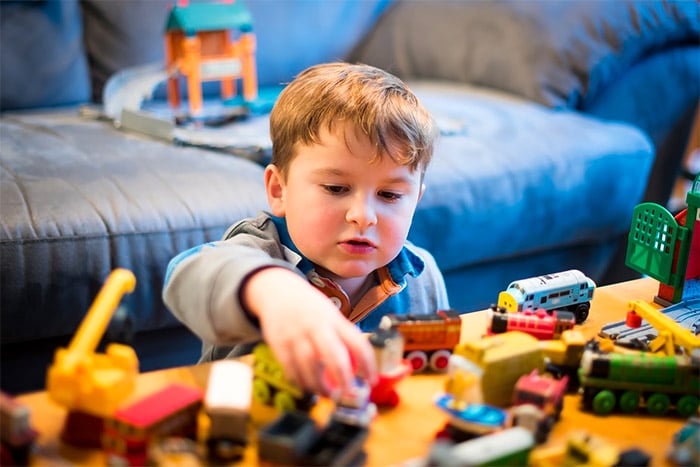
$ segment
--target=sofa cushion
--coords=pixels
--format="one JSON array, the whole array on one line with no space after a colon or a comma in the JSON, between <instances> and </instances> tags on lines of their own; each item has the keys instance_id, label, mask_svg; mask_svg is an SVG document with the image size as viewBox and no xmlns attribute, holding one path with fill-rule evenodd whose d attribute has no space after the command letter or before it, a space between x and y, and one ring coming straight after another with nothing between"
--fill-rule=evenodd
<instances>
[{"instance_id":1,"label":"sofa cushion","mask_svg":"<svg viewBox=\"0 0 700 467\"><path fill-rule=\"evenodd\" d=\"M246 160L194 148L178 147L119 131L105 122L80 119L75 110L67 113L33 114L6 114L0 121L0 224L0 257L2 326L1 335L3 344L73 334L110 271L120 266L132 270L137 278L136 290L122 301L128 306L135 331L156 329L176 325L176 321L166 309L160 297L163 279L168 261L178 253L194 245L220 238L227 227L238 219L252 215L266 206L262 167Z\"/></svg>"},{"instance_id":2,"label":"sofa cushion","mask_svg":"<svg viewBox=\"0 0 700 467\"><path fill-rule=\"evenodd\" d=\"M655 51L663 50L681 44L697 45L700 41L700 2L683 0L657 2L645 0L578 0L557 2L509 0L496 2L439 0L413 0L395 4L380 20L361 47L353 53L352 59L385 68L405 79L438 79L482 85L510 92L549 106L579 108L585 100L594 99L636 62Z\"/></svg>"},{"instance_id":3,"label":"sofa cushion","mask_svg":"<svg viewBox=\"0 0 700 467\"><path fill-rule=\"evenodd\" d=\"M77 0L59 1L0 1L0 110L43 107L80 103L89 100L90 86L87 62L84 54L81 11Z\"/></svg>"},{"instance_id":4,"label":"sofa cushion","mask_svg":"<svg viewBox=\"0 0 700 467\"><path fill-rule=\"evenodd\" d=\"M628 231L633 207L640 201L653 160L653 148L645 134L630 125L593 118L571 111L558 111L502 93L466 85L431 82L413 82L411 87L438 121L442 133L435 149L435 156L426 174L426 191L418 207L409 238L433 253L440 267L447 272L465 267L574 245L606 243Z\"/></svg>"}]
</instances>

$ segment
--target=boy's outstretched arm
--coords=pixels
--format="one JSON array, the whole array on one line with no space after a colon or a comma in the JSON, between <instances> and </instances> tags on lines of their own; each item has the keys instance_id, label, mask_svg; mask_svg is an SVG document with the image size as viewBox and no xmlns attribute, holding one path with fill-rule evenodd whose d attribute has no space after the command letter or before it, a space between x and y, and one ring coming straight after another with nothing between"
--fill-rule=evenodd
<instances>
[{"instance_id":1,"label":"boy's outstretched arm","mask_svg":"<svg viewBox=\"0 0 700 467\"><path fill-rule=\"evenodd\" d=\"M285 268L272 267L257 271L244 282L241 294L242 305L259 319L264 339L285 369L287 376L309 390L322 394L328 394L330 389L351 390L356 372L374 383L376 379L376 368L373 350L366 337L356 326L346 319L333 303L322 293L297 274ZM324 370L338 387L329 389L324 378Z\"/></svg>"}]
</instances>

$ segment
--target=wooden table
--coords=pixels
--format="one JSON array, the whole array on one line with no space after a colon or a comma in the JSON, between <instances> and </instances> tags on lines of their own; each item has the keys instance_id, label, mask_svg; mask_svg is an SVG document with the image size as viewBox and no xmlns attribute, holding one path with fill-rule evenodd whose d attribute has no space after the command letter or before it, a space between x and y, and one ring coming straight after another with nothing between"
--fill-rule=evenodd
<instances>
[{"instance_id":1,"label":"wooden table","mask_svg":"<svg viewBox=\"0 0 700 467\"><path fill-rule=\"evenodd\" d=\"M403 380L398 386L401 402L396 408L382 411L373 422L366 446L369 466L395 465L426 455L437 431L444 426L446 418L433 404L433 397L442 390L445 375L417 374ZM659 418L646 415L612 415L603 417L579 411L580 395L566 395L562 418L555 426L547 443L538 449L550 449L561 445L571 430L584 429L609 441L622 449L639 447L652 456L653 465L667 465L665 457L673 435L684 424L685 420L671 417ZM32 465L91 465L105 462L99 450L80 450L63 445L57 440L67 411L49 400L45 391L20 396L19 400L31 408L33 426L40 432ZM589 318L580 328L587 337L596 336L602 325L624 319L627 302L633 298L651 302L659 283L650 279L640 279L597 289ZM205 387L209 368L208 364L149 372L139 375L133 399L141 398L173 381ZM475 312L463 316L463 339L477 339L486 329L486 313ZM271 408L254 404L252 415L255 430L274 419L277 413ZM320 421L325 420L333 407L330 401L322 400L313 410L312 415ZM240 465L257 465L255 435Z\"/></svg>"}]
</instances>

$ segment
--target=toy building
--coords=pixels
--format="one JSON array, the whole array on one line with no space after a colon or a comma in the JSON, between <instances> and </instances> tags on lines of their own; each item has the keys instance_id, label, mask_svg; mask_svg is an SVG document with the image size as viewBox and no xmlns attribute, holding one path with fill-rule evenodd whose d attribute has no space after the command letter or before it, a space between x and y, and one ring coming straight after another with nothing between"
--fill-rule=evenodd
<instances>
[{"instance_id":1,"label":"toy building","mask_svg":"<svg viewBox=\"0 0 700 467\"><path fill-rule=\"evenodd\" d=\"M693 185L686 197L687 208L674 216L665 208L655 203L643 203L636 206L633 212L633 219L629 234L626 258L627 266L660 281L658 293L654 300L660 304L666 306L686 300L700 297L700 175L694 179Z\"/></svg>"},{"instance_id":2,"label":"toy building","mask_svg":"<svg viewBox=\"0 0 700 467\"><path fill-rule=\"evenodd\" d=\"M201 114L203 103L202 82L207 81L221 81L221 96L224 101L231 99L237 95L237 80L242 81L242 97L245 102L254 101L257 97L257 76L255 56L256 38L253 29L252 15L241 1L230 0L219 3L190 3L186 0L180 0L171 10L166 23L165 48L165 56L168 79L167 93L170 106L174 109L179 108L182 100L180 85L180 78L185 77L188 96L190 113L195 116Z\"/></svg>"}]
</instances>

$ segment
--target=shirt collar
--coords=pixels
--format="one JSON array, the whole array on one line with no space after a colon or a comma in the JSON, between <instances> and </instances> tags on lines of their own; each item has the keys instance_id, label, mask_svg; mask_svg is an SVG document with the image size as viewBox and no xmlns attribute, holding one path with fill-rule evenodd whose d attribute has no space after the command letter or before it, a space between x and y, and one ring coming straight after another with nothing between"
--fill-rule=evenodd
<instances>
[{"instance_id":1,"label":"shirt collar","mask_svg":"<svg viewBox=\"0 0 700 467\"><path fill-rule=\"evenodd\" d=\"M424 269L425 265L423 260L407 246L404 246L396 257L386 266L394 282L401 285L405 284L405 276L410 275L416 277L421 274ZM276 227L281 243L299 257L299 261L296 265L305 275L315 268L314 264L302 254L293 242L289 233L286 222L286 218L270 215L273 222Z\"/></svg>"}]
</instances>

